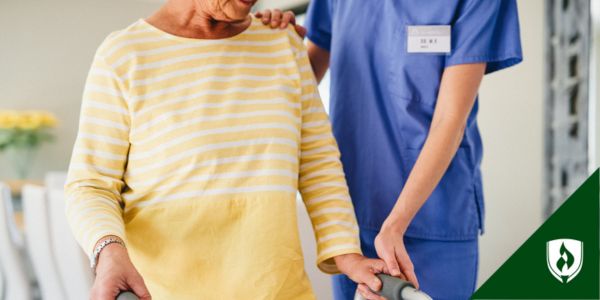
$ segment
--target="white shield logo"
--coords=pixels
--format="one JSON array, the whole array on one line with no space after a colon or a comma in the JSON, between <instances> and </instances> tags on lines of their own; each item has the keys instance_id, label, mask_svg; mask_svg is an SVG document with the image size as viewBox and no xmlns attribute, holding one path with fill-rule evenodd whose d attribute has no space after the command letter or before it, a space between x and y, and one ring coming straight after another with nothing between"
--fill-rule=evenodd
<instances>
[{"instance_id":1,"label":"white shield logo","mask_svg":"<svg viewBox=\"0 0 600 300\"><path fill-rule=\"evenodd\" d=\"M563 283L567 283L577 276L581 269L583 262L583 242L572 239L556 239L547 242L547 265L552 275L558 280Z\"/></svg>"}]
</instances>

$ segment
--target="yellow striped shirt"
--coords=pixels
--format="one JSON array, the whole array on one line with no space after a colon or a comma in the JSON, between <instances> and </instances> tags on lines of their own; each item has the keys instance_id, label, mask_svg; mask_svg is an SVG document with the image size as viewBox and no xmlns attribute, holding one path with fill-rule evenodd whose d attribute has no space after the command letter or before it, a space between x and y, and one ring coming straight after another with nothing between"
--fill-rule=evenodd
<instances>
[{"instance_id":1,"label":"yellow striped shirt","mask_svg":"<svg viewBox=\"0 0 600 300\"><path fill-rule=\"evenodd\" d=\"M116 235L125 240L132 260L144 278L154 299L314 299L304 271L302 255L296 224L296 193L300 191L313 225L318 247L318 267L326 273L338 272L331 257L347 253L360 253L357 225L339 158L339 152L320 98L304 45L293 29L271 30L254 18L250 27L234 37L215 40L189 39L168 34L141 20L109 36L98 49L85 86L78 134L69 168L67 214L73 230L82 247L89 253L99 239L107 235Z\"/></svg>"}]
</instances>

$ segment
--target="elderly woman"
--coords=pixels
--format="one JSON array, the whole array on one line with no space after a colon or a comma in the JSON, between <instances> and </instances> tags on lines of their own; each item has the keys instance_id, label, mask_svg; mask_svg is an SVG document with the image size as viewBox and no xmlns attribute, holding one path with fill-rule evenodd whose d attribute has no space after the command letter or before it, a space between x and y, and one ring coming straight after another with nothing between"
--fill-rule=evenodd
<instances>
[{"instance_id":1,"label":"elderly woman","mask_svg":"<svg viewBox=\"0 0 600 300\"><path fill-rule=\"evenodd\" d=\"M68 196L67 215L77 239L90 257L96 277L92 293L92 299L114 299L121 291L131 290L142 299L239 299L314 299L304 268L296 221L296 193L300 189L317 238L318 268L327 273L343 272L356 281L378 290L380 283L373 274L384 269L384 262L364 258L360 253L356 222L334 138L318 95L316 84L302 40L291 29L281 30L267 28L248 14L255 0L170 0L155 14L109 36L97 51L85 88L79 131L72 158L66 190Z\"/></svg>"}]
</instances>

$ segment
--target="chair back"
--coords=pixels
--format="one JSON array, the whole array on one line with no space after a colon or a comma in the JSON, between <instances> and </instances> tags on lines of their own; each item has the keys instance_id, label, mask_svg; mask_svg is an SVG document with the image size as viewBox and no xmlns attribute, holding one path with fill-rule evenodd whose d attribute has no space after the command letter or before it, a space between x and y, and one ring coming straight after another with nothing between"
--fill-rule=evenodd
<instances>
[{"instance_id":1,"label":"chair back","mask_svg":"<svg viewBox=\"0 0 600 300\"><path fill-rule=\"evenodd\" d=\"M5 285L6 285L3 273L1 266L1 262L0 265L0 300L4 300L5 289Z\"/></svg>"},{"instance_id":2,"label":"chair back","mask_svg":"<svg viewBox=\"0 0 600 300\"><path fill-rule=\"evenodd\" d=\"M16 228L12 207L12 201L10 189L6 184L0 183L0 269L2 284L0 299L21 300L30 300L32 296L30 283L27 275L25 262L19 248L13 238Z\"/></svg>"},{"instance_id":3,"label":"chair back","mask_svg":"<svg viewBox=\"0 0 600 300\"><path fill-rule=\"evenodd\" d=\"M55 256L50 232L49 211L46 191L44 187L35 185L24 185L22 192L24 219L26 232L25 237L28 252L33 266L34 272L38 281L43 299L65 299L65 294L54 258Z\"/></svg>"},{"instance_id":4,"label":"chair back","mask_svg":"<svg viewBox=\"0 0 600 300\"><path fill-rule=\"evenodd\" d=\"M65 213L65 195L62 186L65 183L61 183L53 188L49 183L48 196L50 224L54 257L67 296L65 299L73 300L86 299L90 299L90 292L93 282L93 275L89 266L89 260L74 238L69 227ZM54 188L60 185L60 189Z\"/></svg>"},{"instance_id":5,"label":"chair back","mask_svg":"<svg viewBox=\"0 0 600 300\"><path fill-rule=\"evenodd\" d=\"M52 172L48 172L45 177L45 185L48 190L64 190L64 186L66 182L67 177L67 173L65 172L58 171L54 171Z\"/></svg>"}]
</instances>

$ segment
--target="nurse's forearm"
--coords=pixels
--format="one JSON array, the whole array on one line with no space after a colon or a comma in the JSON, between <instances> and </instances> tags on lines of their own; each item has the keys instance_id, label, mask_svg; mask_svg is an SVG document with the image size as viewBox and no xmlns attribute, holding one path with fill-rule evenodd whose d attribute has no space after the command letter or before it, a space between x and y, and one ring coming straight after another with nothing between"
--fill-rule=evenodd
<instances>
[{"instance_id":1,"label":"nurse's forearm","mask_svg":"<svg viewBox=\"0 0 600 300\"><path fill-rule=\"evenodd\" d=\"M329 51L322 48L313 43L312 41L308 40L308 54L311 65L316 78L319 83L322 79L327 71L329 67L329 63L330 55Z\"/></svg>"},{"instance_id":2,"label":"nurse's forearm","mask_svg":"<svg viewBox=\"0 0 600 300\"><path fill-rule=\"evenodd\" d=\"M467 120L473 106L479 86L485 71L485 64L468 64L449 67L444 71L437 102L428 136L419 156L391 213L384 225L393 227L403 233L415 215L431 194L448 168L462 140Z\"/></svg>"}]
</instances>

